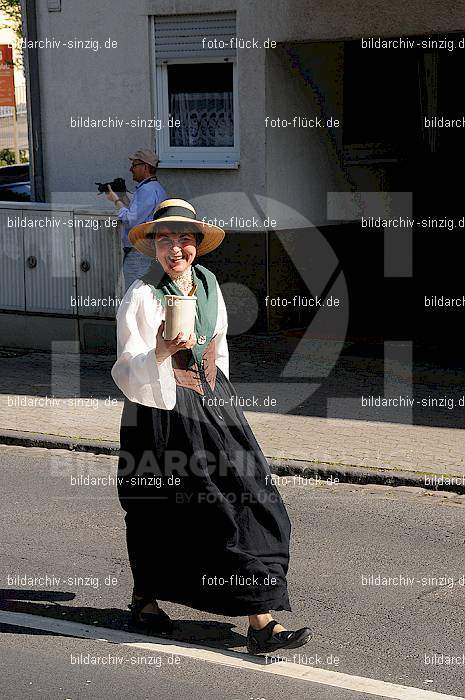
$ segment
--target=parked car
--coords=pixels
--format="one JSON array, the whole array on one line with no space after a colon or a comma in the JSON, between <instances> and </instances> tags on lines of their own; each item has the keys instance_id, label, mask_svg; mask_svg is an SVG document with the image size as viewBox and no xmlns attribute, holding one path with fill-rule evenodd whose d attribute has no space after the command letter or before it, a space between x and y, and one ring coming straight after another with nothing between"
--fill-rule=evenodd
<instances>
[{"instance_id":1,"label":"parked car","mask_svg":"<svg viewBox=\"0 0 465 700\"><path fill-rule=\"evenodd\" d=\"M0 201L17 201L21 202L30 201L31 197L31 190L29 168L29 163L5 166L0 167Z\"/></svg>"}]
</instances>

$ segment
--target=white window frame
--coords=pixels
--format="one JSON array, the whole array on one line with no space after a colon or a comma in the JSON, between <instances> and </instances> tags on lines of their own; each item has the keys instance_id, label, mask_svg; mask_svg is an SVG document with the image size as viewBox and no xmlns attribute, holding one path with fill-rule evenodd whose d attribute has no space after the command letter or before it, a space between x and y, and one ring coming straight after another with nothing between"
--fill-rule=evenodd
<instances>
[{"instance_id":1,"label":"white window frame","mask_svg":"<svg viewBox=\"0 0 465 700\"><path fill-rule=\"evenodd\" d=\"M168 59L157 65L153 63L155 67L154 76L154 112L157 118L162 120L162 124L166 125L169 117L168 88L168 65L187 65L211 63L233 63L233 103L234 125L234 147L187 147L171 146L169 142L169 130L166 126L156 132L155 136L157 153L160 159L158 168L174 168L178 167L187 168L238 168L240 155L239 140L239 113L237 64L234 58L197 57L193 58Z\"/></svg>"}]
</instances>

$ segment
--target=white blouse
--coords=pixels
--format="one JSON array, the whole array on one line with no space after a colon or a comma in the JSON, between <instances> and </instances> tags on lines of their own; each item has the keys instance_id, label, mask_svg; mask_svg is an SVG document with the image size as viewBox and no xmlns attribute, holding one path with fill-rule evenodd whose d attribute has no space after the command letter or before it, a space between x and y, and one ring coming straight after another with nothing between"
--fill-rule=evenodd
<instances>
[{"instance_id":1,"label":"white blouse","mask_svg":"<svg viewBox=\"0 0 465 700\"><path fill-rule=\"evenodd\" d=\"M162 320L165 320L165 310L159 300L155 299L149 286L140 280L136 280L127 291L117 312L117 360L112 369L111 374L116 384L129 400L146 406L169 410L173 409L176 403L176 387L171 356L158 365L155 353L157 333ZM218 311L215 330L216 340L216 364L229 379L229 355L226 336L227 330L227 312L220 288L217 281Z\"/></svg>"}]
</instances>

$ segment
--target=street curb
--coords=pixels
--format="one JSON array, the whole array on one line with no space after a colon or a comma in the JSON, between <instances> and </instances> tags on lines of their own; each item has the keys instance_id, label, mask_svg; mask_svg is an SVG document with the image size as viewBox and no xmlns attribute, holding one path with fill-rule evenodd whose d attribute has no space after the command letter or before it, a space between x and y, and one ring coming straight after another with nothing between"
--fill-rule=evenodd
<instances>
[{"instance_id":1,"label":"street curb","mask_svg":"<svg viewBox=\"0 0 465 700\"><path fill-rule=\"evenodd\" d=\"M72 451L118 456L119 450L119 443L110 441L94 442L82 439L30 432L24 432L9 430L4 430L0 432L0 444L15 446L32 447L36 447L48 449L66 449Z\"/></svg>"},{"instance_id":2,"label":"street curb","mask_svg":"<svg viewBox=\"0 0 465 700\"><path fill-rule=\"evenodd\" d=\"M422 472L412 472L399 470L374 468L365 466L323 463L289 459L266 457L272 472L282 476L299 476L305 479L311 479L320 484L351 483L363 485L379 485L397 487L407 486L421 488L434 491L446 491L465 496L465 477L453 475ZM425 483L425 477L443 477L449 479L453 478L462 483L450 484ZM299 484L298 479L294 479L294 483Z\"/></svg>"},{"instance_id":3,"label":"street curb","mask_svg":"<svg viewBox=\"0 0 465 700\"><path fill-rule=\"evenodd\" d=\"M390 470L354 465L332 464L302 460L289 459L266 456L272 472L282 477L289 476L295 478L287 483L299 484L306 485L304 479L319 484L351 483L363 485L380 485L396 487L407 486L436 491L446 491L465 496L465 477L453 475L422 472L411 472L399 470ZM79 452L117 456L119 452L119 443L111 441L94 442L87 440L39 433L4 430L0 432L0 444L13 446L36 447L47 449L62 449ZM462 483L445 484L437 483L437 477L452 479ZM436 477L435 483L429 484L425 483L425 477Z\"/></svg>"}]
</instances>

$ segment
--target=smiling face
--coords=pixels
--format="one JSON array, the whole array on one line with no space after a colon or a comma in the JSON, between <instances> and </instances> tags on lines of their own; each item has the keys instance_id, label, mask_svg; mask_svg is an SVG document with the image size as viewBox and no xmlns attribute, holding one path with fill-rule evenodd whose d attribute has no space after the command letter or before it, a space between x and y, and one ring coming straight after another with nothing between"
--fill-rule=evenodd
<instances>
[{"instance_id":1,"label":"smiling face","mask_svg":"<svg viewBox=\"0 0 465 700\"><path fill-rule=\"evenodd\" d=\"M167 274L176 276L184 272L193 262L196 256L197 248L196 237L194 231L187 228L178 227L175 232L167 227L162 227L156 231L155 240L157 257L163 269Z\"/></svg>"}]
</instances>

